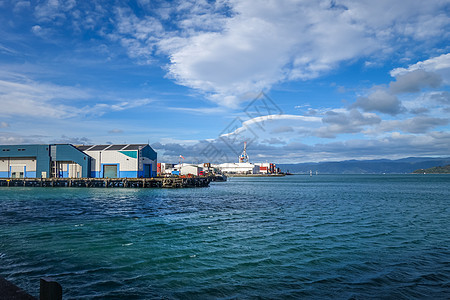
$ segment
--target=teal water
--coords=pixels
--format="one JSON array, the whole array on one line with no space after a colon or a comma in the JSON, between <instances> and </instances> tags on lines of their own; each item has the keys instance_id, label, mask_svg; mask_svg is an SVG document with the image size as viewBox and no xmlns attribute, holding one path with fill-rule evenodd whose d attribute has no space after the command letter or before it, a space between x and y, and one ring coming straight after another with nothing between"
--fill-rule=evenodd
<instances>
[{"instance_id":1,"label":"teal water","mask_svg":"<svg viewBox=\"0 0 450 300\"><path fill-rule=\"evenodd\" d=\"M252 299L256 298L269 299L449 299L450 292L450 175L320 175L311 177L299 175L280 178L234 178L224 183L212 183L209 188L169 190L161 189L13 188L0 188L0 274L36 297L39 292L39 277L52 277L62 285L65 299Z\"/></svg>"}]
</instances>

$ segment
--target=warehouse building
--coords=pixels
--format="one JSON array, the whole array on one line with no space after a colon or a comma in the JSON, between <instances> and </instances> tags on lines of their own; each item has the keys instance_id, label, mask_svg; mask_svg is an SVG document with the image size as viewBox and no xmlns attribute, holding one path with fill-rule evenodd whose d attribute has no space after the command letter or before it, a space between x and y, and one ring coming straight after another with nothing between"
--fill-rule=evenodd
<instances>
[{"instance_id":1,"label":"warehouse building","mask_svg":"<svg viewBox=\"0 0 450 300\"><path fill-rule=\"evenodd\" d=\"M91 145L75 146L79 149L91 157L91 162L90 177L99 178L142 178L156 177L157 165L157 153L147 144L123 144L121 145Z\"/></svg>"},{"instance_id":2,"label":"warehouse building","mask_svg":"<svg viewBox=\"0 0 450 300\"><path fill-rule=\"evenodd\" d=\"M70 144L55 144L53 145L0 145L0 177L9 178L23 178L72 177L77 178L84 177L88 177L90 169L90 157Z\"/></svg>"},{"instance_id":3,"label":"warehouse building","mask_svg":"<svg viewBox=\"0 0 450 300\"><path fill-rule=\"evenodd\" d=\"M156 173L157 153L147 144L130 145L105 145L75 146L68 144L52 144L48 145L0 145L0 178L86 178L90 177L105 178L127 177L131 178L142 177L155 177Z\"/></svg>"}]
</instances>

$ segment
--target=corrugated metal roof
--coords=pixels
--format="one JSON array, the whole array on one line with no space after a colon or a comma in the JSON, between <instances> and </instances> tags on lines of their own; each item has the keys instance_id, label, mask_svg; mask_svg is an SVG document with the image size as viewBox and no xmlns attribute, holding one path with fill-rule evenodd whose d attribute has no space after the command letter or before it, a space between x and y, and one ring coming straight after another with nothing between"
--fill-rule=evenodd
<instances>
[{"instance_id":1,"label":"corrugated metal roof","mask_svg":"<svg viewBox=\"0 0 450 300\"><path fill-rule=\"evenodd\" d=\"M75 147L81 151L114 151L125 150L123 151L130 150L139 150L148 145L146 144L114 144L112 145L76 145Z\"/></svg>"},{"instance_id":2,"label":"corrugated metal roof","mask_svg":"<svg viewBox=\"0 0 450 300\"><path fill-rule=\"evenodd\" d=\"M131 144L133 145L129 145L125 148L121 150L138 150L146 146L148 144Z\"/></svg>"},{"instance_id":3,"label":"corrugated metal roof","mask_svg":"<svg viewBox=\"0 0 450 300\"><path fill-rule=\"evenodd\" d=\"M108 148L105 150L121 150L128 145L125 144L123 145L112 145Z\"/></svg>"},{"instance_id":4,"label":"corrugated metal roof","mask_svg":"<svg viewBox=\"0 0 450 300\"><path fill-rule=\"evenodd\" d=\"M100 151L105 149L110 146L112 145L95 145L91 148L89 148L89 151Z\"/></svg>"},{"instance_id":5,"label":"corrugated metal roof","mask_svg":"<svg viewBox=\"0 0 450 300\"><path fill-rule=\"evenodd\" d=\"M78 150L83 151L84 151L92 147L92 145L86 145L88 146L84 145L79 145L75 146Z\"/></svg>"}]
</instances>

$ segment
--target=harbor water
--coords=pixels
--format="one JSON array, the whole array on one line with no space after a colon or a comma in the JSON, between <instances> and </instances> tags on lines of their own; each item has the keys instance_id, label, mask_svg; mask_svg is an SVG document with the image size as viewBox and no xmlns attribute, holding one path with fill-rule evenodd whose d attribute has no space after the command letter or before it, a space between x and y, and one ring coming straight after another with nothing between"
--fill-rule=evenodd
<instances>
[{"instance_id":1,"label":"harbor water","mask_svg":"<svg viewBox=\"0 0 450 300\"><path fill-rule=\"evenodd\" d=\"M64 299L368 299L448 299L450 292L450 175L296 175L276 178L232 178L227 182L213 183L207 188L183 189L83 188L52 188L0 187L0 275L35 296L39 294L39 277L50 277L62 284Z\"/></svg>"}]
</instances>

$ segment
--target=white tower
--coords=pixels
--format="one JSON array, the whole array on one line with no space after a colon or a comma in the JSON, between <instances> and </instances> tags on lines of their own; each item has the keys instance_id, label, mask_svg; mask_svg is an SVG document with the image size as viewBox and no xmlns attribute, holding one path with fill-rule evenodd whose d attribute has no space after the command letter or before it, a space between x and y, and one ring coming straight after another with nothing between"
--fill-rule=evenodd
<instances>
[{"instance_id":1,"label":"white tower","mask_svg":"<svg viewBox=\"0 0 450 300\"><path fill-rule=\"evenodd\" d=\"M245 163L249 161L249 156L247 155L246 148L247 142L244 142L244 149L242 153L239 157L239 163L244 163L245 161Z\"/></svg>"}]
</instances>

